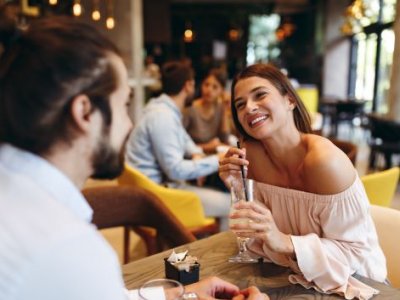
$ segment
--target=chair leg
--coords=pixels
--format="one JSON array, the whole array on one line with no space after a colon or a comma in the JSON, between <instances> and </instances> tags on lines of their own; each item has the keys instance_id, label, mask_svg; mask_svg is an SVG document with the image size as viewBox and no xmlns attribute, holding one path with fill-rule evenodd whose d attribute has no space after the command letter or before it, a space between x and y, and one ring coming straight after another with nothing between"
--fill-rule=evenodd
<instances>
[{"instance_id":1,"label":"chair leg","mask_svg":"<svg viewBox=\"0 0 400 300\"><path fill-rule=\"evenodd\" d=\"M130 227L128 226L124 226L124 230L123 235L124 235L123 240L123 260L124 264L127 264L129 261L130 242Z\"/></svg>"},{"instance_id":2,"label":"chair leg","mask_svg":"<svg viewBox=\"0 0 400 300\"><path fill-rule=\"evenodd\" d=\"M384 153L385 163L385 169L388 169L392 167L392 154L390 152L386 152Z\"/></svg>"},{"instance_id":3,"label":"chair leg","mask_svg":"<svg viewBox=\"0 0 400 300\"><path fill-rule=\"evenodd\" d=\"M160 252L160 251L157 239L157 234L154 236L145 229L138 227L134 227L133 229L135 232L137 234L142 238L146 246L147 250L147 255L152 255L157 253Z\"/></svg>"},{"instance_id":4,"label":"chair leg","mask_svg":"<svg viewBox=\"0 0 400 300\"><path fill-rule=\"evenodd\" d=\"M369 156L369 168L371 169L375 169L376 157L376 153L372 148Z\"/></svg>"}]
</instances>

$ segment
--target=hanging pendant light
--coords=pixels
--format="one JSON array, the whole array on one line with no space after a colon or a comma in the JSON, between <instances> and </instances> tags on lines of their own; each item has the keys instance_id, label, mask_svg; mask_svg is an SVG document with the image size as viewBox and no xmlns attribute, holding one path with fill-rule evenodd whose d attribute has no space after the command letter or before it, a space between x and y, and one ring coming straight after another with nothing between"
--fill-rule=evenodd
<instances>
[{"instance_id":1,"label":"hanging pendant light","mask_svg":"<svg viewBox=\"0 0 400 300\"><path fill-rule=\"evenodd\" d=\"M73 11L73 15L79 17L77 16L81 16L82 12L82 6L80 2L80 0L74 0L73 9L72 7Z\"/></svg>"},{"instance_id":2,"label":"hanging pendant light","mask_svg":"<svg viewBox=\"0 0 400 300\"><path fill-rule=\"evenodd\" d=\"M111 0L107 0L107 13L106 24L106 28L110 30L114 28L115 26L114 12L113 1Z\"/></svg>"},{"instance_id":3,"label":"hanging pendant light","mask_svg":"<svg viewBox=\"0 0 400 300\"><path fill-rule=\"evenodd\" d=\"M194 38L194 30L193 32L191 22L186 22L183 37L184 42L189 43L193 42Z\"/></svg>"},{"instance_id":4,"label":"hanging pendant light","mask_svg":"<svg viewBox=\"0 0 400 300\"><path fill-rule=\"evenodd\" d=\"M101 19L101 15L99 5L99 0L93 0L93 4L92 19L95 21L99 21Z\"/></svg>"}]
</instances>

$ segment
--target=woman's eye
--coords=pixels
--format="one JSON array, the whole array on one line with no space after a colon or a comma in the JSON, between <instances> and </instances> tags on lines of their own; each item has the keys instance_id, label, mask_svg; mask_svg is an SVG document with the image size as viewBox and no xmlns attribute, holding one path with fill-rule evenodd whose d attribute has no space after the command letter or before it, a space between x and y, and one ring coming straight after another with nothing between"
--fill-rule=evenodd
<instances>
[{"instance_id":1,"label":"woman's eye","mask_svg":"<svg viewBox=\"0 0 400 300\"><path fill-rule=\"evenodd\" d=\"M265 92L260 92L256 94L256 99L262 98L268 94Z\"/></svg>"},{"instance_id":2,"label":"woman's eye","mask_svg":"<svg viewBox=\"0 0 400 300\"><path fill-rule=\"evenodd\" d=\"M245 107L244 106L244 102L236 102L235 106L237 110L238 109Z\"/></svg>"}]
</instances>

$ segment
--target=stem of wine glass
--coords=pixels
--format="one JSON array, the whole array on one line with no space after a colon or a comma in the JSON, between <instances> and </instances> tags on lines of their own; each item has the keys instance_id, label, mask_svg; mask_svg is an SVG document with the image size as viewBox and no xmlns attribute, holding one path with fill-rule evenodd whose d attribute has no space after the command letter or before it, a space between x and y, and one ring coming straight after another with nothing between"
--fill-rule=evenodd
<instances>
[{"instance_id":1,"label":"stem of wine glass","mask_svg":"<svg viewBox=\"0 0 400 300\"><path fill-rule=\"evenodd\" d=\"M247 252L247 248L246 244L249 239L250 238L245 238L237 237L239 244L239 253L242 253Z\"/></svg>"}]
</instances>

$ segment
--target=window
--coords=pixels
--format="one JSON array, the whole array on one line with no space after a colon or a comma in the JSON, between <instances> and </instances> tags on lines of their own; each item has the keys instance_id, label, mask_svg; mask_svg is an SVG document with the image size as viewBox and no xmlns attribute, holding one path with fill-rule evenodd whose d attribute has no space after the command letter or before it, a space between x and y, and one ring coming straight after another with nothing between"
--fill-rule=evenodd
<instances>
[{"instance_id":1,"label":"window","mask_svg":"<svg viewBox=\"0 0 400 300\"><path fill-rule=\"evenodd\" d=\"M394 49L394 33L392 29L395 13L396 0L363 0L364 16L360 21L363 26L362 32L354 35L352 41L353 45L352 49L356 52L356 55L352 55L350 73L349 94L355 96L355 98L369 101L367 108L380 113L386 113L388 110L388 92L390 84L390 78L392 61Z\"/></svg>"},{"instance_id":2,"label":"window","mask_svg":"<svg viewBox=\"0 0 400 300\"><path fill-rule=\"evenodd\" d=\"M280 16L275 14L270 15L256 15L250 16L249 40L247 46L247 55L246 62L248 66L257 62L267 62L274 59L278 57L280 53L280 51L277 45L277 40L275 32L278 27L280 23Z\"/></svg>"}]
</instances>

